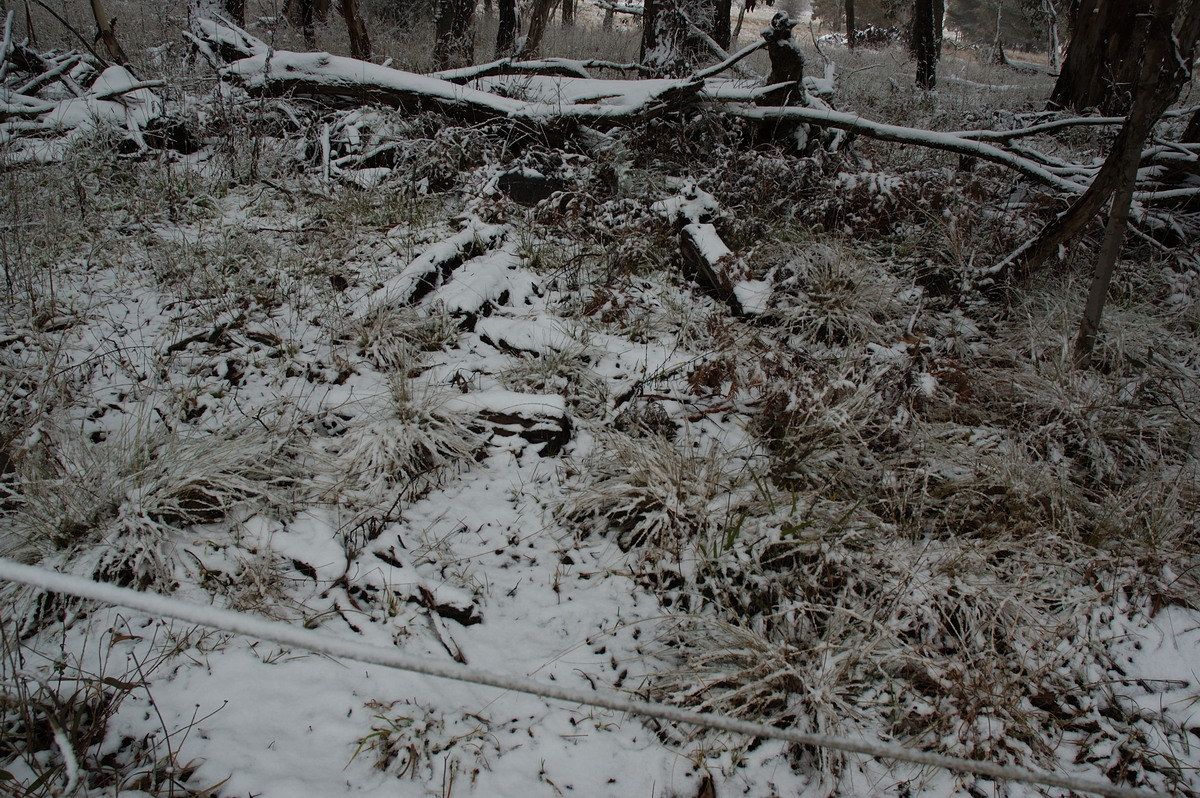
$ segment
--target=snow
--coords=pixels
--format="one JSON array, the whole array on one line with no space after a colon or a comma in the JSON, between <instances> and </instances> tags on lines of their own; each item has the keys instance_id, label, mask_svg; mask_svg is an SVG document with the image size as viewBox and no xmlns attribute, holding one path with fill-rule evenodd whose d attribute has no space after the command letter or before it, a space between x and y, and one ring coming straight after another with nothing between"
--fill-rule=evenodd
<instances>
[{"instance_id":1,"label":"snow","mask_svg":"<svg viewBox=\"0 0 1200 798\"><path fill-rule=\"evenodd\" d=\"M913 334L922 292L887 282L883 288L900 323L837 292L867 272L861 263L818 292L820 275L777 285L775 275L733 281L733 296L746 315L762 317L783 296L815 314L861 313L875 336L858 348L776 331L773 318L739 319L676 276L644 264L600 286L576 266L573 240L488 189L507 165L488 163L464 181L463 215L395 222L391 202L405 171L329 159L329 178L310 174L272 199L271 184L215 189L198 215L181 189L170 215L132 215L113 237L113 252L57 262L49 314L33 323L13 311L0 338L12 401L44 415L13 440L22 457L53 451L76 489L45 500L50 511L76 497L133 517L165 493L186 504L216 457L236 452L244 481L280 469L262 495L235 496L210 519L181 526L154 517L172 559L172 598L95 586L96 610L30 638L30 672L47 679L57 657L137 686L116 709L104 750L128 753L129 740L164 740L197 769L187 783L232 795L697 795L706 773L720 795L948 794L984 788L956 773L848 754L837 778L822 784L809 748L716 735L685 740L689 725L657 724L613 702L649 693L653 677L676 673L687 691L717 691L725 674L691 666L667 620L703 619L714 607L663 582L719 572L748 574L728 598L758 600L794 574L754 571L757 544L774 546L850 594L870 588L863 558L877 556L899 576L865 624L924 647L887 649L877 687L836 680L870 652L832 636L810 650L703 651L758 664L773 655L817 660L808 682L774 696L805 722L870 741L911 735L890 716L936 725L968 691L942 673L908 680L903 671L943 660L965 680L978 655L1002 644L1009 611L1020 642L1076 624L1058 662L1018 649L1016 679L1061 679L1079 700L1080 727L1113 723L1111 706L1136 707L1153 748L1194 769L1196 756L1163 730L1196 728L1197 612L1168 594L1188 574L1136 572L1169 588L1119 585L1101 555L1079 574L1041 552L1012 583L991 582L985 567L1034 542L975 539L967 528L925 538L880 518L821 468L837 457L914 505L937 498L961 516L994 499L996 515L1047 499L1033 474L1005 484L1002 470L1034 445L978 418L986 411L964 399L935 417L918 406L945 400L958 379L982 390L995 376L976 373L998 320L973 320L966 300ZM680 84L508 76L466 86L323 54L280 53L253 39L236 39L257 54L228 68L252 86L296 76L345 86L361 79L517 116L567 109L602 115L644 105ZM644 469L626 501L644 511L660 487L693 534L678 551L621 549L622 508L577 523L572 502L629 487L637 466L667 452L680 471ZM721 203L693 179L666 179L636 207L689 234L705 259L759 267L757 250L733 253L717 232ZM97 123L144 127L163 106L147 87L108 101L99 96L141 85L117 66L98 76L87 99L57 101L46 117L83 135ZM980 705L969 719L921 745L1041 762L999 709ZM304 194L380 202L393 229L358 228L333 257L306 212ZM804 463L820 490L775 486L761 428L768 421L812 436ZM947 587L967 612L998 605L997 639L944 640ZM841 612L852 626L857 611L799 593L746 620L763 626ZM1074 760L1084 732L1070 732L1044 762L1092 778L1110 764ZM838 176L837 189L899 194L900 178L869 168ZM337 117L349 148L363 147L385 114L371 109ZM896 409L846 446L826 441L855 426L862 405L888 400ZM654 407L676 428L617 433L623 413ZM1042 594L1014 583L1041 578L1047 603L1085 597L1091 609L1038 612ZM1189 270L1166 281L1172 307L1186 313L1194 290ZM601 288L619 294L616 321L580 312ZM367 486L345 466L361 448L376 459L378 480ZM87 573L93 561L53 551L42 562L65 573ZM745 84L709 79L704 96L749 101ZM908 448L923 468L880 467L879 451ZM51 592L77 583L0 566L0 577L22 574ZM555 453L507 428L569 437ZM1027 423L1052 425L1072 407L1031 408ZM22 152L61 157L63 142L21 140ZM403 326L414 320L450 330L431 344ZM888 628L890 601L928 614ZM1088 751L1122 756L1112 724ZM1047 446L1041 469L1076 467L1067 453ZM1103 402L1136 403L1144 382L1132 381ZM1162 605L1121 603L1138 592L1161 591ZM94 549L119 553L120 537L109 528ZM794 118L848 120L827 109L807 108ZM182 160L197 185L211 164ZM551 170L516 164L509 174L550 175ZM1012 796L1039 795L1033 786L1005 784ZM692 647L724 647L715 637L691 638ZM629 447L633 463L613 463L618 445ZM416 471L387 460L393 454L422 464ZM475 674L492 686L442 678ZM146 443L150 464L128 464ZM833 90L832 73L808 88ZM976 589L997 604L967 601ZM1086 691L1071 681L1090 668ZM886 127L901 141L914 130ZM249 261L257 245L272 256Z\"/></svg>"}]
</instances>

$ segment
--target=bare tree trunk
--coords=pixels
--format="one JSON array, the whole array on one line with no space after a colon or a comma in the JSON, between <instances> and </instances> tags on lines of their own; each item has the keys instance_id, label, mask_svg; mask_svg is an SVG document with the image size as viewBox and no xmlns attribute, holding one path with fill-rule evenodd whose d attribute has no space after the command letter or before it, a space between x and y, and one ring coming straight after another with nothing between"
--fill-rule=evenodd
<instances>
[{"instance_id":1,"label":"bare tree trunk","mask_svg":"<svg viewBox=\"0 0 1200 798\"><path fill-rule=\"evenodd\" d=\"M350 42L352 57L364 60L371 60L371 46L367 31L357 5L357 0L339 0L341 13L346 24Z\"/></svg>"},{"instance_id":2,"label":"bare tree trunk","mask_svg":"<svg viewBox=\"0 0 1200 798\"><path fill-rule=\"evenodd\" d=\"M856 34L854 0L845 0L845 17L846 27L847 45L849 49L854 50Z\"/></svg>"},{"instance_id":3,"label":"bare tree trunk","mask_svg":"<svg viewBox=\"0 0 1200 798\"><path fill-rule=\"evenodd\" d=\"M1059 249L1083 231L1095 218L1116 191L1121 188L1126 168L1123 153L1140 153L1142 144L1161 115L1171 104L1190 75L1191 59L1200 30L1200 0L1186 0L1185 13L1164 41L1156 41L1152 30L1144 49L1135 38L1134 58L1142 64L1141 72L1150 76L1144 81L1138 81L1144 88L1139 93L1136 113L1131 113L1118 134L1111 152L1085 192L1062 214L1042 230L1037 237L1011 255L1000 266L999 278L1005 283L1021 279L1055 256ZM1180 0L1155 0L1157 8L1176 8ZM1159 22L1163 13L1171 13L1171 23L1175 16L1173 11L1155 11L1155 24L1172 24ZM1145 31L1149 15L1140 15L1139 30ZM1186 64L1188 73L1181 68Z\"/></svg>"},{"instance_id":4,"label":"bare tree trunk","mask_svg":"<svg viewBox=\"0 0 1200 798\"><path fill-rule=\"evenodd\" d=\"M658 34L657 30L660 7L660 0L645 0L643 7L643 28L640 48L639 61L646 64L656 51L658 44Z\"/></svg>"},{"instance_id":5,"label":"bare tree trunk","mask_svg":"<svg viewBox=\"0 0 1200 798\"><path fill-rule=\"evenodd\" d=\"M712 12L711 30L707 31L722 49L729 51L731 42L731 22L732 0L715 0L715 7ZM699 27L704 28L703 23Z\"/></svg>"},{"instance_id":6,"label":"bare tree trunk","mask_svg":"<svg viewBox=\"0 0 1200 798\"><path fill-rule=\"evenodd\" d=\"M931 91L936 88L936 69L939 53L939 44L941 36L941 29L935 10L935 0L916 0L912 29L912 47L917 66L916 77L917 87Z\"/></svg>"},{"instance_id":7,"label":"bare tree trunk","mask_svg":"<svg viewBox=\"0 0 1200 798\"><path fill-rule=\"evenodd\" d=\"M777 12L773 17L769 27L763 30L762 35L766 43L771 65L771 71L767 79L767 85L780 85L781 88L761 97L761 104L779 106L798 105L804 96L803 82L804 66L804 55L792 36L792 30L798 22L791 20L786 12Z\"/></svg>"},{"instance_id":8,"label":"bare tree trunk","mask_svg":"<svg viewBox=\"0 0 1200 798\"><path fill-rule=\"evenodd\" d=\"M1051 105L1080 111L1096 107L1105 115L1125 115L1132 103L1132 89L1137 80L1139 68L1138 54L1139 42L1135 39L1136 17L1151 12L1153 0L1081 0L1073 17L1073 31L1065 60L1050 99Z\"/></svg>"},{"instance_id":9,"label":"bare tree trunk","mask_svg":"<svg viewBox=\"0 0 1200 798\"><path fill-rule=\"evenodd\" d=\"M576 5L574 0L562 0L562 6L561 10L562 18L562 23L564 27L573 27L575 22Z\"/></svg>"},{"instance_id":10,"label":"bare tree trunk","mask_svg":"<svg viewBox=\"0 0 1200 798\"><path fill-rule=\"evenodd\" d=\"M722 50L727 50L731 39L730 28L731 0L647 0L644 7L641 58L642 63L667 73L684 71L689 69L712 52L710 39Z\"/></svg>"},{"instance_id":11,"label":"bare tree trunk","mask_svg":"<svg viewBox=\"0 0 1200 798\"><path fill-rule=\"evenodd\" d=\"M1200 2L1185 0L1189 5L1182 31L1176 31L1176 19L1181 0L1154 0L1150 13L1137 16L1134 43L1142 42L1139 74L1133 87L1133 104L1117 143L1105 163L1105 169L1113 162L1114 185L1110 212L1074 349L1073 359L1080 367L1090 362L1108 292L1127 227L1143 142L1163 112L1177 96L1184 82L1190 78L1195 41L1200 31Z\"/></svg>"},{"instance_id":12,"label":"bare tree trunk","mask_svg":"<svg viewBox=\"0 0 1200 798\"><path fill-rule=\"evenodd\" d=\"M459 67L471 64L474 60L473 21L475 0L440 0L436 20L436 40L434 50L435 68L442 69Z\"/></svg>"},{"instance_id":13,"label":"bare tree trunk","mask_svg":"<svg viewBox=\"0 0 1200 798\"><path fill-rule=\"evenodd\" d=\"M1193 113L1180 141L1187 143L1200 143L1200 107Z\"/></svg>"},{"instance_id":14,"label":"bare tree trunk","mask_svg":"<svg viewBox=\"0 0 1200 798\"><path fill-rule=\"evenodd\" d=\"M330 0L287 0L284 6L284 14L291 24L301 27L306 47L313 50L316 46L315 29L316 19L327 20L330 6Z\"/></svg>"},{"instance_id":15,"label":"bare tree trunk","mask_svg":"<svg viewBox=\"0 0 1200 798\"><path fill-rule=\"evenodd\" d=\"M103 42L110 57L116 64L127 65L129 60L116 38L112 26L113 22L107 15L102 0L91 0L91 6L97 27L97 37Z\"/></svg>"},{"instance_id":16,"label":"bare tree trunk","mask_svg":"<svg viewBox=\"0 0 1200 798\"><path fill-rule=\"evenodd\" d=\"M1098 254L1094 273L1074 347L1073 359L1077 366L1083 366L1090 362L1099 330L1102 313L1128 224L1138 165L1140 146L1134 151L1134 157L1127 159L1117 190L1114 191L1104 237Z\"/></svg>"},{"instance_id":17,"label":"bare tree trunk","mask_svg":"<svg viewBox=\"0 0 1200 798\"><path fill-rule=\"evenodd\" d=\"M226 15L239 26L244 28L246 25L246 13L245 0L223 0L223 9Z\"/></svg>"},{"instance_id":18,"label":"bare tree trunk","mask_svg":"<svg viewBox=\"0 0 1200 798\"><path fill-rule=\"evenodd\" d=\"M1043 0L1043 9L1047 18L1048 54L1049 65L1052 72L1057 73L1061 72L1061 44L1059 35L1058 16L1054 0Z\"/></svg>"},{"instance_id":19,"label":"bare tree trunk","mask_svg":"<svg viewBox=\"0 0 1200 798\"><path fill-rule=\"evenodd\" d=\"M516 0L498 0L499 18L496 45L496 57L502 57L510 54L515 43L518 27L517 5Z\"/></svg>"},{"instance_id":20,"label":"bare tree trunk","mask_svg":"<svg viewBox=\"0 0 1200 798\"><path fill-rule=\"evenodd\" d=\"M521 49L520 56L527 58L536 57L544 35L553 6L553 0L535 0L534 4L530 13L530 23L525 42Z\"/></svg>"}]
</instances>

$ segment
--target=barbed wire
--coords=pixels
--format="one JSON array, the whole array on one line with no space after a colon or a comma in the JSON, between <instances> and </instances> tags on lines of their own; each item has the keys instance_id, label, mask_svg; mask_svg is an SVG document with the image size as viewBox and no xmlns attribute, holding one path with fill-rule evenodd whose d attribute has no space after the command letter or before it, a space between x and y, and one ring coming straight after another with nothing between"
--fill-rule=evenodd
<instances>
[{"instance_id":1,"label":"barbed wire","mask_svg":"<svg viewBox=\"0 0 1200 798\"><path fill-rule=\"evenodd\" d=\"M195 604L159 594L138 591L0 558L0 579L214 628L219 630L323 654L434 677L485 686L705 728L923 765L1010 781L1029 783L1118 798L1153 798L1154 793L1108 783L912 749L896 744L849 737L804 732L746 721L714 713L703 713L664 704L635 699L617 692L591 692L468 666L409 655L399 651L339 638L323 633L215 607Z\"/></svg>"}]
</instances>

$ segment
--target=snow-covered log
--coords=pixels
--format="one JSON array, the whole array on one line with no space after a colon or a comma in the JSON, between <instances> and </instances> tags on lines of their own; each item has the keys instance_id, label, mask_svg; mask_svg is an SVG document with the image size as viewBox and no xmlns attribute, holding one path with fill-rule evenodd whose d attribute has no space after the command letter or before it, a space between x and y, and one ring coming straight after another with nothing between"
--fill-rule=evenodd
<instances>
[{"instance_id":1,"label":"snow-covered log","mask_svg":"<svg viewBox=\"0 0 1200 798\"><path fill-rule=\"evenodd\" d=\"M715 198L692 184L686 184L678 196L656 203L653 208L678 230L681 259L698 284L713 297L728 304L735 315L758 315L764 312L771 289L770 282L748 279L748 267L744 260L727 246L712 222L719 210Z\"/></svg>"},{"instance_id":2,"label":"snow-covered log","mask_svg":"<svg viewBox=\"0 0 1200 798\"><path fill-rule=\"evenodd\" d=\"M510 229L505 225L490 225L471 218L462 231L432 245L405 266L382 286L359 301L353 309L354 315L362 316L381 308L415 303L444 282L449 274L469 259L501 244Z\"/></svg>"}]
</instances>

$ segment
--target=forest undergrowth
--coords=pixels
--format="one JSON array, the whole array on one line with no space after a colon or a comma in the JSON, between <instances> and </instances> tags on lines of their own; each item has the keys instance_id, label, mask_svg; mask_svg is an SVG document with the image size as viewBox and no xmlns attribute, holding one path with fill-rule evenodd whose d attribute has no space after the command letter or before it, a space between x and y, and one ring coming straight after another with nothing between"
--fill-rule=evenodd
<instances>
[{"instance_id":1,"label":"forest undergrowth","mask_svg":"<svg viewBox=\"0 0 1200 798\"><path fill-rule=\"evenodd\" d=\"M507 670L497 638L529 640L514 667L534 673L564 644L594 652L578 683L809 731L872 737L966 757L1060 771L1180 795L1199 794L1194 637L1200 604L1197 549L1200 290L1194 246L1129 237L1092 367L1074 367L1070 352L1100 231L1094 228L1053 267L998 292L986 271L1065 206L1063 199L996 166L863 138L804 156L763 140L752 124L689 111L577 136L553 136L501 121L467 125L436 115L253 98L211 79L163 89L189 147L130 153L121 133L101 126L75 138L53 163L0 159L5 290L0 331L0 554L7 558ZM154 634L72 599L6 584L0 772L19 795L144 793L234 795L265 787L218 753L188 700L168 709L169 680L196 679L238 641L193 629ZM519 724L453 698L355 693L357 734L340 741L339 757L439 794L468 794L515 762L540 794L553 794L564 776L506 743ZM714 779L722 794L1061 794L820 750L659 725L650 732L656 751ZM952 59L942 91L920 92L887 76L898 54L840 52L838 107L897 124L958 131L1036 117L1049 81ZM691 279L665 201L702 203L708 221L769 294L759 312L740 314ZM523 626L601 580L619 583L623 604L564 627L552 645ZM1081 160L1103 153L1106 134L1045 136L1038 146ZM397 295L397 276L424 256L434 267ZM618 794L696 795L677 781ZM288 654L254 656L287 674Z\"/></svg>"}]
</instances>

